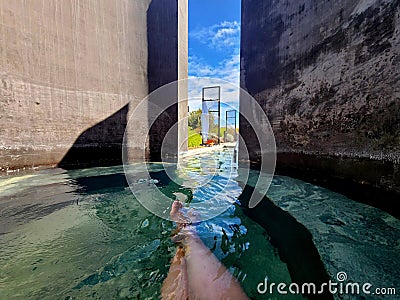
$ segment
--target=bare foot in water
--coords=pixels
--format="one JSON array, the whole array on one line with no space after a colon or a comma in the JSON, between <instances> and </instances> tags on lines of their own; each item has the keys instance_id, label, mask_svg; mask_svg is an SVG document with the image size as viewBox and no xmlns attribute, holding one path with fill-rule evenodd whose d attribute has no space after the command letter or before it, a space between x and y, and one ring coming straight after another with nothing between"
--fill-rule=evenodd
<instances>
[{"instance_id":1,"label":"bare foot in water","mask_svg":"<svg viewBox=\"0 0 400 300\"><path fill-rule=\"evenodd\" d=\"M188 225L192 225L193 221L197 221L197 215L192 209L186 212L185 213L184 208L182 202L176 200L172 203L172 207L170 212L170 216L171 220L177 223L178 227L178 229L182 228Z\"/></svg>"},{"instance_id":2,"label":"bare foot in water","mask_svg":"<svg viewBox=\"0 0 400 300\"><path fill-rule=\"evenodd\" d=\"M179 245L178 250L174 257L168 274L163 284L162 291L162 299L211 299L233 299L237 300L248 299L237 280L203 243L197 234L192 223L196 217L196 213L189 211L186 217L182 210L183 206L181 202L175 200L170 213L171 219L178 223L177 234L171 239ZM172 290L175 290L172 295L170 294Z\"/></svg>"},{"instance_id":3,"label":"bare foot in water","mask_svg":"<svg viewBox=\"0 0 400 300\"><path fill-rule=\"evenodd\" d=\"M181 209L182 209L183 205L180 201L176 200L172 203L171 211L170 212L170 216L172 220L179 223L183 216Z\"/></svg>"},{"instance_id":4,"label":"bare foot in water","mask_svg":"<svg viewBox=\"0 0 400 300\"><path fill-rule=\"evenodd\" d=\"M177 200L173 202L172 207L170 213L171 220L177 223L177 227L172 233L171 240L178 245L182 246L182 244L189 234L193 230L192 223L193 214L190 210L186 215L183 211L183 203Z\"/></svg>"}]
</instances>

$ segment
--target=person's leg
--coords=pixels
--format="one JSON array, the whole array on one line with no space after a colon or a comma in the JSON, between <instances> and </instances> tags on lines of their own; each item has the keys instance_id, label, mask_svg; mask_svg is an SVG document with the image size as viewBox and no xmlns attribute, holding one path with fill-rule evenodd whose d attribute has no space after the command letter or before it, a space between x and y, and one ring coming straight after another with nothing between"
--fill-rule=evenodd
<instances>
[{"instance_id":1,"label":"person's leg","mask_svg":"<svg viewBox=\"0 0 400 300\"><path fill-rule=\"evenodd\" d=\"M163 300L185 300L189 299L188 282L186 266L185 255L184 251L182 247L177 247L176 253L172 260L172 261L167 277L164 281L161 290L161 296Z\"/></svg>"},{"instance_id":2,"label":"person's leg","mask_svg":"<svg viewBox=\"0 0 400 300\"><path fill-rule=\"evenodd\" d=\"M188 283L190 299L205 299L209 300L216 299L248 299L237 280L216 257L203 243L194 231L188 231L184 244L187 269Z\"/></svg>"},{"instance_id":3,"label":"person's leg","mask_svg":"<svg viewBox=\"0 0 400 300\"><path fill-rule=\"evenodd\" d=\"M185 256L185 252L183 247L179 246L176 251L176 253L172 259L168 274L166 278L163 283L161 290L161 296L163 300L174 299L180 300L184 300L188 299L189 292L188 289L188 283L186 263ZM186 219L180 209L184 206L178 201L174 201L170 213L171 219L177 223L178 227L178 232L181 228L182 224Z\"/></svg>"},{"instance_id":4,"label":"person's leg","mask_svg":"<svg viewBox=\"0 0 400 300\"><path fill-rule=\"evenodd\" d=\"M185 251L185 259L187 270L187 274L190 299L205 299L209 300L218 299L248 299L237 280L203 243L196 233L194 227L190 226L181 225L180 237L180 242L183 246ZM174 202L171 212L171 218L182 218L181 213L182 204Z\"/></svg>"}]
</instances>

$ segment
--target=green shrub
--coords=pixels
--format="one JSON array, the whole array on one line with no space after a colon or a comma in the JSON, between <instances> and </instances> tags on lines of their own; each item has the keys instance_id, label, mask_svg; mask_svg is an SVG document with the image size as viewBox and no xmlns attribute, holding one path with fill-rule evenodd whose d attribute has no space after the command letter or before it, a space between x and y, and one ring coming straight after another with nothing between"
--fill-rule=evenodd
<instances>
[{"instance_id":1,"label":"green shrub","mask_svg":"<svg viewBox=\"0 0 400 300\"><path fill-rule=\"evenodd\" d=\"M189 128L188 133L188 145L189 147L193 147L200 146L202 142L202 138L200 134L193 130Z\"/></svg>"}]
</instances>

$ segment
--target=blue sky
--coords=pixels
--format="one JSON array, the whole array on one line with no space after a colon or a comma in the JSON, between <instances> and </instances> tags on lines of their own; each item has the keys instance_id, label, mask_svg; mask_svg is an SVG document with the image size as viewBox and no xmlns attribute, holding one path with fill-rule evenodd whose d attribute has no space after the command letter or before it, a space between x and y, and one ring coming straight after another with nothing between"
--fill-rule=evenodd
<instances>
[{"instance_id":1,"label":"blue sky","mask_svg":"<svg viewBox=\"0 0 400 300\"><path fill-rule=\"evenodd\" d=\"M209 77L222 79L239 86L239 63L240 41L240 0L189 0L189 77ZM228 89L222 88L222 93L221 100L237 108L237 91L229 94ZM194 96L201 96L201 87L214 84L211 82L199 81L196 87L190 88L189 97ZM201 105L201 101L189 101L190 110L198 109Z\"/></svg>"}]
</instances>

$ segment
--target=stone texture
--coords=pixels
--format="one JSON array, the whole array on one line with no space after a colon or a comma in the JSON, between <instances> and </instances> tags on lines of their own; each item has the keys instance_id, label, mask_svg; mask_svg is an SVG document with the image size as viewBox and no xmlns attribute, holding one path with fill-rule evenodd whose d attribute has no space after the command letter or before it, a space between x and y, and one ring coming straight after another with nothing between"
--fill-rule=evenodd
<instances>
[{"instance_id":1,"label":"stone texture","mask_svg":"<svg viewBox=\"0 0 400 300\"><path fill-rule=\"evenodd\" d=\"M122 137L130 114L141 100L152 90L163 84L177 79L178 48L177 43L177 0L166 1L152 0L131 1L127 0L109 1L63 1L59 0L47 2L33 1L0 1L0 166L2 171L17 168L59 164L66 167L72 165L88 165L120 163ZM140 124L135 136L143 140L148 134L147 116L143 115L140 120L134 120ZM154 25L167 30L176 38L157 40L154 36ZM164 14L161 20L156 20L154 7ZM158 48L159 56L150 51Z\"/></svg>"},{"instance_id":2,"label":"stone texture","mask_svg":"<svg viewBox=\"0 0 400 300\"><path fill-rule=\"evenodd\" d=\"M295 167L302 157L317 160L321 157L331 157L343 160L349 158L370 161L383 161L391 165L390 171L383 176L359 173L354 177L353 163L349 161L347 170L342 166L338 170L334 164L324 171L355 181L391 191L400 192L399 164L400 160L400 50L400 0L320 1L272 1L242 0L241 70L241 84L260 104L269 117L275 135L278 153L278 167L283 166L285 154L298 153L299 158L290 161L290 167ZM241 133L245 138L249 149L257 149L255 136L251 136L251 131L242 118L241 123ZM251 151L250 156L256 160L258 151ZM323 166L312 170L322 170Z\"/></svg>"}]
</instances>

